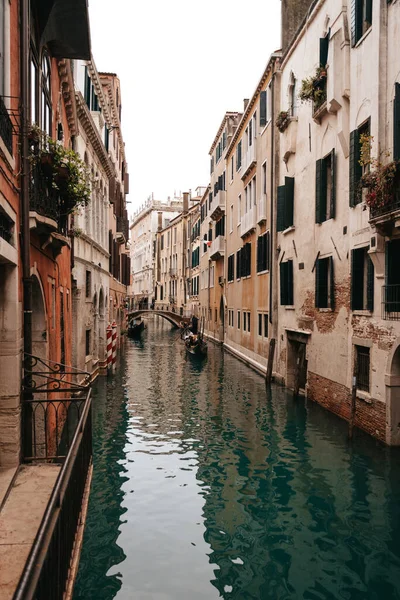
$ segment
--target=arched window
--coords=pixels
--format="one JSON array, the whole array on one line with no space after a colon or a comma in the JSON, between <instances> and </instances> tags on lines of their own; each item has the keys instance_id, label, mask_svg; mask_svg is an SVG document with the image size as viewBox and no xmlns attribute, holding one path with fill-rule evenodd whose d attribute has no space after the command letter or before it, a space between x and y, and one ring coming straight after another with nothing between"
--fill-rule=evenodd
<instances>
[{"instance_id":1,"label":"arched window","mask_svg":"<svg viewBox=\"0 0 400 600\"><path fill-rule=\"evenodd\" d=\"M41 127L50 137L52 133L51 128L52 130L51 90L51 77L49 57L44 53L42 58L41 69Z\"/></svg>"}]
</instances>

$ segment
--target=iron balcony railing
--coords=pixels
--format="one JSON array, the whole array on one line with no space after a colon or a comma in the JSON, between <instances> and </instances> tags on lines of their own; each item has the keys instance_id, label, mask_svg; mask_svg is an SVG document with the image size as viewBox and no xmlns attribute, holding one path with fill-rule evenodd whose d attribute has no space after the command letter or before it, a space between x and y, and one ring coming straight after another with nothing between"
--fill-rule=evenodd
<instances>
[{"instance_id":1,"label":"iron balcony railing","mask_svg":"<svg viewBox=\"0 0 400 600\"><path fill-rule=\"evenodd\" d=\"M5 104L2 96L0 96L0 136L3 140L6 147L10 154L12 155L12 141L13 125L9 114Z\"/></svg>"},{"instance_id":2,"label":"iron balcony railing","mask_svg":"<svg viewBox=\"0 0 400 600\"><path fill-rule=\"evenodd\" d=\"M58 477L32 548L14 596L14 600L62 600L66 589L77 529L79 525L83 499L92 459L92 431L90 375L67 366L25 354L24 367L23 391L25 398L23 405L24 435L28 435L28 440L24 440L24 457L26 462L44 460L48 463L63 463Z\"/></svg>"},{"instance_id":3,"label":"iron balcony railing","mask_svg":"<svg viewBox=\"0 0 400 600\"><path fill-rule=\"evenodd\" d=\"M375 219L384 216L388 216L392 213L399 212L400 210L400 193L396 194L392 201L384 206L378 207L370 207L370 219Z\"/></svg>"},{"instance_id":4,"label":"iron balcony railing","mask_svg":"<svg viewBox=\"0 0 400 600\"><path fill-rule=\"evenodd\" d=\"M385 320L400 320L400 284L396 284L394 285L390 285L382 286L382 318Z\"/></svg>"},{"instance_id":5,"label":"iron balcony railing","mask_svg":"<svg viewBox=\"0 0 400 600\"><path fill-rule=\"evenodd\" d=\"M61 214L61 202L58 190L52 186L52 174L46 174L40 164L36 164L32 166L30 184L30 210L35 212L44 217L51 219L56 222L58 231L63 234L67 234L67 222L68 224L67 214Z\"/></svg>"}]
</instances>

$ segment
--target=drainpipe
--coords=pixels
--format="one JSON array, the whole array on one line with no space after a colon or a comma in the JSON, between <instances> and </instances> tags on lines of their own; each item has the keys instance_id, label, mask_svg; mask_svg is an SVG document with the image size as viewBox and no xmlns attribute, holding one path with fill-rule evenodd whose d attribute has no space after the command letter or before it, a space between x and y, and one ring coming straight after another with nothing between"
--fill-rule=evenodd
<instances>
[{"instance_id":1,"label":"drainpipe","mask_svg":"<svg viewBox=\"0 0 400 600\"><path fill-rule=\"evenodd\" d=\"M28 135L28 130L30 119L30 100L28 84L29 78L29 50L30 46L29 41L29 0L21 0L21 98L22 102L21 119L21 234L22 256L23 300L23 322L24 344L24 352L28 354L32 354L32 281L30 273L30 237L29 214L29 185L30 169Z\"/></svg>"},{"instance_id":2,"label":"drainpipe","mask_svg":"<svg viewBox=\"0 0 400 600\"><path fill-rule=\"evenodd\" d=\"M275 121L274 113L275 109L275 100L274 96L275 90L275 61L274 61L271 85L271 121L272 125L271 130L271 149L270 172L270 262L269 285L269 322L274 325L273 330L273 337L276 337L277 332L276 327L275 320L272 315L274 302L273 285L275 252L274 251L274 213L275 183L274 179L275 171L274 165L275 161L275 129L274 125Z\"/></svg>"}]
</instances>

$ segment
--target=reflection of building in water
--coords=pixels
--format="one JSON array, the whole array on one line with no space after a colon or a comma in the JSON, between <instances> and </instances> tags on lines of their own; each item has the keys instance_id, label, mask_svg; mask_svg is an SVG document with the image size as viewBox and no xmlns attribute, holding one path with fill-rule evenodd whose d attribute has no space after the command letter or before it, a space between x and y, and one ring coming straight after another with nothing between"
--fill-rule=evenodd
<instances>
[{"instance_id":1,"label":"reflection of building in water","mask_svg":"<svg viewBox=\"0 0 400 600\"><path fill-rule=\"evenodd\" d=\"M122 488L127 470L123 463L126 459L125 448L127 438L128 414L121 377L125 370L123 363L119 372L113 379L98 379L93 390L93 437L95 469L92 484L84 542L78 576L74 594L74 600L85 600L91 597L93 589L107 589L110 598L115 596L122 584L117 575L109 575L110 569L126 559L124 551L118 544L119 529L125 509L123 505L124 492Z\"/></svg>"}]
</instances>

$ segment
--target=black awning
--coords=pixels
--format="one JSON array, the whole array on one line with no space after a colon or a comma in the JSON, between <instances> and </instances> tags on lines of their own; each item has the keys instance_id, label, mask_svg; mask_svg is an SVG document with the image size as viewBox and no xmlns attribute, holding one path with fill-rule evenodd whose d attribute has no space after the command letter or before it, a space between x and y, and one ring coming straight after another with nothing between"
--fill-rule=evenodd
<instances>
[{"instance_id":1,"label":"black awning","mask_svg":"<svg viewBox=\"0 0 400 600\"><path fill-rule=\"evenodd\" d=\"M44 0L40 7L39 15L41 35L41 44L47 46L51 55L56 58L60 58L81 59L90 60L91 56L91 52L89 18L87 0Z\"/></svg>"}]
</instances>

